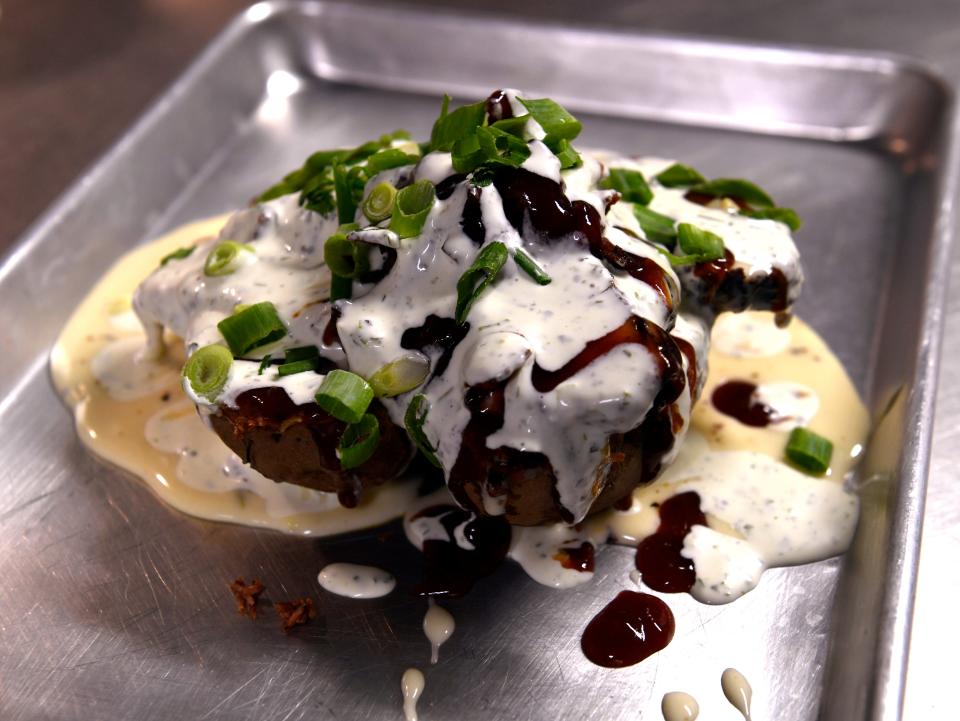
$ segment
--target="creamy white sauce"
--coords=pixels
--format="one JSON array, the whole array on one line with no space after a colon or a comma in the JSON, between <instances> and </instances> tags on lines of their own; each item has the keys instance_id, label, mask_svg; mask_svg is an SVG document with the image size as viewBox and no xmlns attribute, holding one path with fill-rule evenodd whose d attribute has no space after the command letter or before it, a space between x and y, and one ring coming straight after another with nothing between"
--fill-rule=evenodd
<instances>
[{"instance_id":1,"label":"creamy white sauce","mask_svg":"<svg viewBox=\"0 0 960 721\"><path fill-rule=\"evenodd\" d=\"M559 557L562 549L579 547L583 542L591 542L590 538L579 529L560 524L538 527L513 527L509 556L520 565L532 579L546 586L557 588L568 588L588 582L593 578L593 572L582 571L564 567Z\"/></svg>"},{"instance_id":2,"label":"creamy white sauce","mask_svg":"<svg viewBox=\"0 0 960 721\"><path fill-rule=\"evenodd\" d=\"M431 598L428 602L428 609L423 620L423 629L426 636L431 645L431 653L430 664L436 664L439 659L439 649L452 635L456 627L454 618L447 610L440 606Z\"/></svg>"},{"instance_id":3,"label":"creamy white sauce","mask_svg":"<svg viewBox=\"0 0 960 721\"><path fill-rule=\"evenodd\" d=\"M770 407L774 412L774 417L768 428L779 431L789 431L796 427L805 426L811 421L816 414L819 407L819 398L810 387L803 384L791 382L775 382L758 385L752 396L753 401Z\"/></svg>"},{"instance_id":4,"label":"creamy white sauce","mask_svg":"<svg viewBox=\"0 0 960 721\"><path fill-rule=\"evenodd\" d=\"M736 668L726 668L721 675L721 686L725 697L743 716L746 721L751 721L752 688L746 678Z\"/></svg>"},{"instance_id":5,"label":"creamy white sauce","mask_svg":"<svg viewBox=\"0 0 960 721\"><path fill-rule=\"evenodd\" d=\"M350 563L333 563L323 567L318 576L318 582L324 590L337 595L355 599L371 599L383 597L392 592L396 586L396 579L391 573L376 567Z\"/></svg>"},{"instance_id":6,"label":"creamy white sauce","mask_svg":"<svg viewBox=\"0 0 960 721\"><path fill-rule=\"evenodd\" d=\"M403 698L403 710L405 721L418 721L417 703L425 687L425 679L423 673L419 670L415 668L409 668L405 670L401 679L401 691Z\"/></svg>"},{"instance_id":7,"label":"creamy white sauce","mask_svg":"<svg viewBox=\"0 0 960 721\"><path fill-rule=\"evenodd\" d=\"M695 721L699 715L699 705L694 697L684 692L668 692L663 697L661 704L661 710L665 721Z\"/></svg>"},{"instance_id":8,"label":"creamy white sauce","mask_svg":"<svg viewBox=\"0 0 960 721\"><path fill-rule=\"evenodd\" d=\"M776 356L785 350L790 343L791 335L788 328L782 328L771 322L768 317L749 313L725 313L716 319L714 328L713 347L716 352L732 358L765 357Z\"/></svg>"}]
</instances>

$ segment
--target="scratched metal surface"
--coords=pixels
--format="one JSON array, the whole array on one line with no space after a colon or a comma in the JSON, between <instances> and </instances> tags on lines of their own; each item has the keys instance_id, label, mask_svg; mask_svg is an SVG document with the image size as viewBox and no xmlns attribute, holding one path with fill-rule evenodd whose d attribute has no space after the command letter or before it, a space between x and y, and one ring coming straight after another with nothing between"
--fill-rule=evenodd
<instances>
[{"instance_id":1,"label":"scratched metal surface","mask_svg":"<svg viewBox=\"0 0 960 721\"><path fill-rule=\"evenodd\" d=\"M0 550L0 715L3 719L226 718L232 719L399 718L399 676L410 664L426 669L427 689L420 705L423 719L656 718L662 692L682 688L699 698L704 719L737 719L719 694L719 673L731 664L745 672L755 688L755 717L780 719L896 719L922 496L946 242L942 200L953 192L947 143L948 98L928 71L894 59L565 30L329 5L257 7L233 25L114 151L48 214L0 269L0 436L6 461L0 469L0 511L6 542ZM628 582L630 551L610 548L600 553L594 582L564 593L539 587L508 564L465 599L449 604L459 627L434 668L420 626L425 604L404 593L416 576L417 556L397 528L316 541L196 521L162 507L138 484L92 459L79 444L45 374L45 354L68 310L123 248L184 221L235 207L316 147L355 142L400 125L424 136L444 88L468 98L500 85L515 85L563 99L587 121L583 144L683 157L709 174L747 175L799 210L808 223L799 237L811 277L798 311L830 341L873 407L880 407L900 385L908 390L890 421L904 425L868 459L876 479L865 487L865 512L854 550L846 559L767 573L759 589L730 606L707 608L686 597L668 599L677 616L677 637L664 654L617 673L593 667L579 654L579 634L587 619ZM315 623L285 637L269 611L255 623L236 617L226 583L236 575L261 577L275 599L314 595L321 614ZM399 575L401 589L385 599L357 603L321 594L314 577L321 566L333 560L374 561ZM627 87L605 80L610 63L645 70ZM463 61L459 48L482 42L488 52Z\"/></svg>"}]
</instances>

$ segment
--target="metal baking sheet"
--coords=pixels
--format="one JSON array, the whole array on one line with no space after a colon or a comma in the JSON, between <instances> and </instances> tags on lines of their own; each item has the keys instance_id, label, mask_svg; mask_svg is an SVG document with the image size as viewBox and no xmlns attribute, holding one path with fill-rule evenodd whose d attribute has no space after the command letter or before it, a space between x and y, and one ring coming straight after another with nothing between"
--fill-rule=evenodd
<instances>
[{"instance_id":1,"label":"metal baking sheet","mask_svg":"<svg viewBox=\"0 0 960 721\"><path fill-rule=\"evenodd\" d=\"M752 681L756 720L894 721L899 716L925 481L943 292L956 152L948 134L953 100L933 72L901 58L532 25L443 14L329 4L255 4L233 23L155 106L38 222L0 266L0 514L5 541L0 550L0 717L7 719L401 719L399 678L408 665L425 669L428 685L419 705L423 721L491 719L656 719L663 692L682 688L699 698L703 719L738 719L719 691L720 672L735 665ZM46 354L74 304L123 250L184 221L233 209L318 147L354 143L398 126L425 136L442 91L470 99L503 85L562 100L586 120L582 144L683 158L709 174L751 177L798 210L807 223L798 237L810 278L797 311L830 341L875 412L895 402L865 463L863 515L853 549L844 559L767 572L758 589L730 606L712 607L674 596L678 634L668 650L635 667L617 671L595 668L579 653L579 634L589 618L628 583L629 549L605 548L593 583L563 593L538 586L509 563L462 601L449 603L458 627L434 668L420 627L425 604L401 590L379 601L355 602L319 593L317 569L333 560L373 561L396 572L403 590L416 576L417 552L407 544L398 525L347 537L313 540L198 521L162 507L144 488L86 454L46 376ZM258 576L279 596L314 595L321 616L287 638L268 617L253 623L236 615L226 584L236 575Z\"/></svg>"}]
</instances>

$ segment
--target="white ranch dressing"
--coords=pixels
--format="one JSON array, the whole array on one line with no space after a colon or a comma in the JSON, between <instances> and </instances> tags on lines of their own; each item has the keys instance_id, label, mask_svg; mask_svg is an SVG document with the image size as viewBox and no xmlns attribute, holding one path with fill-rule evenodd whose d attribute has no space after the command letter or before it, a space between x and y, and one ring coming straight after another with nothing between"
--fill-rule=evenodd
<instances>
[{"instance_id":1,"label":"white ranch dressing","mask_svg":"<svg viewBox=\"0 0 960 721\"><path fill-rule=\"evenodd\" d=\"M668 692L663 697L661 704L661 710L665 721L696 721L699 715L699 705L694 697L684 692Z\"/></svg>"},{"instance_id":2,"label":"white ranch dressing","mask_svg":"<svg viewBox=\"0 0 960 721\"><path fill-rule=\"evenodd\" d=\"M423 673L419 670L415 668L409 668L404 671L401 680L401 691L403 698L403 710L405 721L418 721L417 703L425 687L425 679Z\"/></svg>"},{"instance_id":3,"label":"white ranch dressing","mask_svg":"<svg viewBox=\"0 0 960 721\"><path fill-rule=\"evenodd\" d=\"M323 567L318 576L318 583L325 590L336 595L357 599L373 599L385 596L392 592L396 586L396 579L391 573L376 567L350 563L333 563Z\"/></svg>"},{"instance_id":4,"label":"white ranch dressing","mask_svg":"<svg viewBox=\"0 0 960 721\"><path fill-rule=\"evenodd\" d=\"M721 687L725 697L742 715L745 721L751 721L752 688L743 674L734 668L726 668L721 675Z\"/></svg>"},{"instance_id":5,"label":"white ranch dressing","mask_svg":"<svg viewBox=\"0 0 960 721\"><path fill-rule=\"evenodd\" d=\"M447 610L437 604L431 597L428 601L428 609L423 620L423 629L426 636L431 645L431 653L430 664L436 664L439 659L439 649L452 635L456 626L454 618Z\"/></svg>"}]
</instances>

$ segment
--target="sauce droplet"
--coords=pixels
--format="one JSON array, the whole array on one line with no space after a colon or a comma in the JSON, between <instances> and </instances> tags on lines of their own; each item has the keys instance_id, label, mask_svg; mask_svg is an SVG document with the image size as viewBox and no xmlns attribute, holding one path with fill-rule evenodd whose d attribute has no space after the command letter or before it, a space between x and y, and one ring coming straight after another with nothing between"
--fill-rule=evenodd
<instances>
[{"instance_id":1,"label":"sauce droplet","mask_svg":"<svg viewBox=\"0 0 960 721\"><path fill-rule=\"evenodd\" d=\"M622 591L588 623L581 639L581 647L585 656L596 665L611 668L621 668L635 664L666 647L673 638L675 627L674 617L668 606L661 599L648 594L631 591Z\"/></svg>"},{"instance_id":2,"label":"sauce droplet","mask_svg":"<svg viewBox=\"0 0 960 721\"><path fill-rule=\"evenodd\" d=\"M772 407L756 399L757 386L750 382L734 380L726 382L716 387L711 396L711 402L720 412L732 417L746 425L754 427L765 427L777 420L777 413Z\"/></svg>"},{"instance_id":3,"label":"sauce droplet","mask_svg":"<svg viewBox=\"0 0 960 721\"><path fill-rule=\"evenodd\" d=\"M423 620L423 630L431 645L431 664L437 664L440 646L448 640L455 630L455 621L452 615L445 609L436 604L431 597L428 601L429 606Z\"/></svg>"},{"instance_id":4,"label":"sauce droplet","mask_svg":"<svg viewBox=\"0 0 960 721\"><path fill-rule=\"evenodd\" d=\"M737 670L733 668L728 668L723 671L721 678L721 687L726 698L743 716L746 721L751 721L751 714L750 710L752 699L752 689L746 678Z\"/></svg>"},{"instance_id":5,"label":"sauce droplet","mask_svg":"<svg viewBox=\"0 0 960 721\"><path fill-rule=\"evenodd\" d=\"M349 598L360 599L368 599L379 598L392 592L396 585L396 578L387 571L371 566L347 563L332 563L324 567L319 573L318 582L322 588L331 593Z\"/></svg>"},{"instance_id":6,"label":"sauce droplet","mask_svg":"<svg viewBox=\"0 0 960 721\"><path fill-rule=\"evenodd\" d=\"M706 525L706 519L699 506L700 498L696 492L691 491L676 495L666 500L659 508L660 522L657 532L646 538L638 545L635 562L636 568L640 573L643 583L654 590L669 593L688 592L696 581L696 572L693 560L682 555L684 539L693 525Z\"/></svg>"},{"instance_id":7,"label":"sauce droplet","mask_svg":"<svg viewBox=\"0 0 960 721\"><path fill-rule=\"evenodd\" d=\"M418 716L416 706L419 698L425 686L425 680L422 672L415 668L408 668L404 673L401 680L401 689L403 696L403 710L406 721L418 721Z\"/></svg>"},{"instance_id":8,"label":"sauce droplet","mask_svg":"<svg viewBox=\"0 0 960 721\"><path fill-rule=\"evenodd\" d=\"M697 701L689 694L682 692L668 692L663 697L661 705L661 710L664 717L665 721L695 721L699 715L699 706Z\"/></svg>"}]
</instances>

